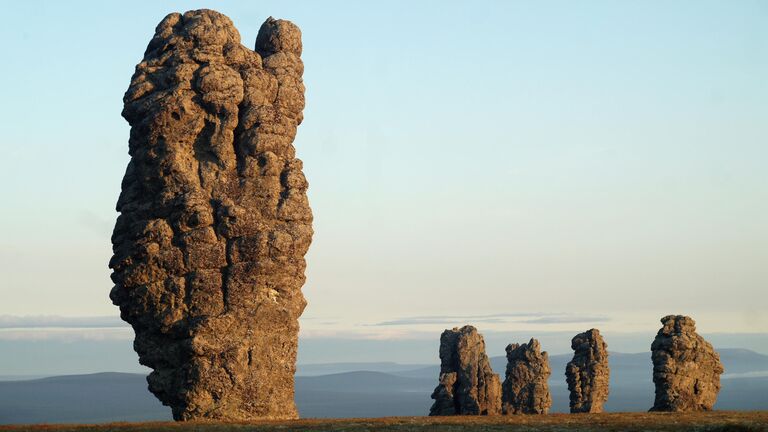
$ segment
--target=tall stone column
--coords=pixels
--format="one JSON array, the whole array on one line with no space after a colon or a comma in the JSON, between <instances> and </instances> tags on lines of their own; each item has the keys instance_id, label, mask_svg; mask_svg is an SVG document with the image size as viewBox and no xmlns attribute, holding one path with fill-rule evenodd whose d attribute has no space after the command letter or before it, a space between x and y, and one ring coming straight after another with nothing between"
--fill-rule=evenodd
<instances>
[{"instance_id":1,"label":"tall stone column","mask_svg":"<svg viewBox=\"0 0 768 432\"><path fill-rule=\"evenodd\" d=\"M608 361L608 355L607 346L598 329L592 329L586 332L576 335L572 340L571 346L574 351L573 359L567 364L565 373L570 395L570 413L598 413L603 412L603 406L608 397L610 372Z\"/></svg>"},{"instance_id":2,"label":"tall stone column","mask_svg":"<svg viewBox=\"0 0 768 432\"><path fill-rule=\"evenodd\" d=\"M123 116L131 126L128 164L117 206L119 214L112 238L114 254L110 262L114 287L109 296L135 331L134 347L142 364L154 369L147 378L150 391L171 408L175 419L288 419L298 417L294 402L294 378L299 317L307 304L300 290L305 280L305 256L313 234L311 213L306 194L308 185L292 144L304 109L304 95L301 32L292 22L269 18L261 27L253 51L240 44L240 35L229 18L213 10L199 10L169 14L159 23L125 95Z\"/></svg>"},{"instance_id":3,"label":"tall stone column","mask_svg":"<svg viewBox=\"0 0 768 432\"><path fill-rule=\"evenodd\" d=\"M710 343L696 333L695 321L690 317L679 315L669 315L661 319L663 326L659 331L651 346L653 367L653 381L655 385L655 401L651 411L710 411L715 404L720 387L720 376L724 371L719 356Z\"/></svg>"},{"instance_id":4,"label":"tall stone column","mask_svg":"<svg viewBox=\"0 0 768 432\"><path fill-rule=\"evenodd\" d=\"M485 344L483 338L473 326L465 326L460 329L445 330L442 334L440 340L440 350L441 368L438 385L431 396L435 401L430 410L429 416L459 415L493 415L501 413L501 397L499 376L493 372L485 350Z\"/></svg>"},{"instance_id":5,"label":"tall stone column","mask_svg":"<svg viewBox=\"0 0 768 432\"><path fill-rule=\"evenodd\" d=\"M542 352L539 341L533 338L526 344L509 344L506 348L507 358L506 377L502 385L502 406L503 414L509 415L514 414L547 414L552 403L547 381L551 373L547 352Z\"/></svg>"}]
</instances>

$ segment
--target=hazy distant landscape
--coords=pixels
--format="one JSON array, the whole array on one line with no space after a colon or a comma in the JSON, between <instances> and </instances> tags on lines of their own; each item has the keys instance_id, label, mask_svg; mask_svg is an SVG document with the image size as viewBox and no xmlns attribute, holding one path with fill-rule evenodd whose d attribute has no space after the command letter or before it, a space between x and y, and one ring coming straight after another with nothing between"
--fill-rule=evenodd
<instances>
[{"instance_id":1,"label":"hazy distant landscape","mask_svg":"<svg viewBox=\"0 0 768 432\"><path fill-rule=\"evenodd\" d=\"M335 363L298 365L296 384L296 400L301 416L305 418L412 416L426 415L432 402L430 395L436 384L439 369L437 365L382 363ZM0 423L94 423L124 421L170 420L170 410L164 406L148 391L144 375L123 373L100 373L96 374L47 377L41 379L6 381L0 382ZM722 348L719 353L727 371L722 380L722 388L715 408L719 410L768 410L768 356L748 350ZM611 393L606 406L606 412L646 411L653 403L650 353L625 354L611 353ZM552 413L563 413L568 411L568 394L562 374L570 355L554 355L550 359L553 372L550 383L553 400ZM492 357L494 371L503 375L506 360L502 357Z\"/></svg>"}]
</instances>

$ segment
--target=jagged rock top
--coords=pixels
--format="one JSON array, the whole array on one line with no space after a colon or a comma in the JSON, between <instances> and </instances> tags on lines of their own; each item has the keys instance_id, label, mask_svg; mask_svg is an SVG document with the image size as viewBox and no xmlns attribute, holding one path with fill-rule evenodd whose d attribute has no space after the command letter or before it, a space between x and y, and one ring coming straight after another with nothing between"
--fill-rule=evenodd
<instances>
[{"instance_id":1,"label":"jagged rock top","mask_svg":"<svg viewBox=\"0 0 768 432\"><path fill-rule=\"evenodd\" d=\"M492 415L500 413L500 381L498 375L493 372L485 350L485 344L483 338L474 327L470 326L443 331L440 340L440 348L441 370L438 385L431 396L435 401L430 410L430 415Z\"/></svg>"},{"instance_id":2,"label":"jagged rock top","mask_svg":"<svg viewBox=\"0 0 768 432\"><path fill-rule=\"evenodd\" d=\"M720 376L724 371L719 356L710 343L696 333L695 321L689 317L681 315L668 315L661 319L662 326L651 346L653 366L653 379L655 386L655 401L651 411L702 411L711 410L715 404L720 387Z\"/></svg>"},{"instance_id":3,"label":"jagged rock top","mask_svg":"<svg viewBox=\"0 0 768 432\"><path fill-rule=\"evenodd\" d=\"M695 333L696 329L696 323L694 319L690 317L682 315L668 315L659 320L663 325L657 334L665 336L682 335Z\"/></svg>"},{"instance_id":4,"label":"jagged rock top","mask_svg":"<svg viewBox=\"0 0 768 432\"><path fill-rule=\"evenodd\" d=\"M502 385L502 409L504 414L546 414L551 406L552 401L547 381L551 373L547 352L542 352L539 341L533 338L526 344L511 343L506 347L507 359L506 377Z\"/></svg>"},{"instance_id":5,"label":"jagged rock top","mask_svg":"<svg viewBox=\"0 0 768 432\"><path fill-rule=\"evenodd\" d=\"M303 259L312 239L312 215L306 195L308 185L292 144L305 107L300 29L288 21L268 19L260 30L255 51L244 47L231 19L215 11L205 9L169 14L159 23L124 97L123 115L131 126L128 163L117 205L119 215L112 237L114 255L110 263L114 285L110 297L137 333L134 345L141 363L154 369L148 378L150 390L165 404L171 406L176 420L207 419L241 420L298 417L292 396L299 318L306 304L301 291L306 263Z\"/></svg>"}]
</instances>

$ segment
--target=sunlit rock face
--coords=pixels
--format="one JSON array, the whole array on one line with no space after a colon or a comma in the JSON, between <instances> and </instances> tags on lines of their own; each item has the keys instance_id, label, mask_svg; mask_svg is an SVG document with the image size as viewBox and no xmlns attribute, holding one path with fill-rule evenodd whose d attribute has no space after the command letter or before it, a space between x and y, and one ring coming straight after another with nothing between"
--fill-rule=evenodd
<instances>
[{"instance_id":1,"label":"sunlit rock face","mask_svg":"<svg viewBox=\"0 0 768 432\"><path fill-rule=\"evenodd\" d=\"M307 184L292 144L304 110L302 47L300 30L288 21L268 19L259 30L254 51L240 44L240 35L228 17L209 9L170 14L159 23L125 95L123 116L131 126L128 164L117 206L119 214L112 238L114 255L110 263L114 285L110 297L120 308L122 318L133 326L136 335L134 345L141 363L153 369L148 378L149 388L173 413L174 419L286 419L298 417L294 402L294 377L297 348L298 320L306 304L300 289L304 282L305 256L313 234L311 213L306 194Z\"/></svg>"},{"instance_id":2,"label":"sunlit rock face","mask_svg":"<svg viewBox=\"0 0 768 432\"><path fill-rule=\"evenodd\" d=\"M603 412L603 406L608 397L610 372L608 361L608 355L607 346L598 329L592 329L586 332L576 335L572 340L571 346L574 351L574 358L567 364L565 373L570 395L570 413L598 413Z\"/></svg>"},{"instance_id":3,"label":"sunlit rock face","mask_svg":"<svg viewBox=\"0 0 768 432\"><path fill-rule=\"evenodd\" d=\"M712 409L716 401L720 388L720 376L724 371L719 356L710 343L696 333L695 322L692 318L680 315L670 315L661 319L662 326L651 346L653 367L653 381L655 385L655 401L651 411L707 411Z\"/></svg>"},{"instance_id":4,"label":"sunlit rock face","mask_svg":"<svg viewBox=\"0 0 768 432\"><path fill-rule=\"evenodd\" d=\"M484 339L473 326L465 326L444 331L441 336L439 352L441 361L441 368L438 385L431 396L435 401L430 410L429 415L434 416L459 415L495 415L501 413L501 390L499 376L493 372L489 359L486 354Z\"/></svg>"},{"instance_id":5,"label":"sunlit rock face","mask_svg":"<svg viewBox=\"0 0 768 432\"><path fill-rule=\"evenodd\" d=\"M547 414L552 402L547 381L551 373L547 352L542 352L539 341L532 338L527 344L510 344L506 347L507 359L506 377L502 385L502 406L503 414L509 415L516 414Z\"/></svg>"}]
</instances>

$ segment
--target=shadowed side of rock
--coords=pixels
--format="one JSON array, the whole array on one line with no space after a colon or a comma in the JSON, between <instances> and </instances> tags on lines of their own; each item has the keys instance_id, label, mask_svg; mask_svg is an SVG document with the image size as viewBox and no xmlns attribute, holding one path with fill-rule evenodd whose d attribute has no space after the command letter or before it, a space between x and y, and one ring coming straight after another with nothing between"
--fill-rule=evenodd
<instances>
[{"instance_id":1,"label":"shadowed side of rock","mask_svg":"<svg viewBox=\"0 0 768 432\"><path fill-rule=\"evenodd\" d=\"M567 364L565 373L570 395L570 413L598 413L603 412L603 406L608 397L610 372L609 367L607 346L597 329L592 329L586 332L576 335L572 340L571 346L574 351L574 358Z\"/></svg>"},{"instance_id":2,"label":"shadowed side of rock","mask_svg":"<svg viewBox=\"0 0 768 432\"><path fill-rule=\"evenodd\" d=\"M465 326L460 329L445 330L441 335L439 352L441 361L441 368L438 385L431 396L435 401L430 410L429 415L434 416L457 415L495 415L501 413L501 389L499 376L493 372L489 359L486 354L484 339L473 326Z\"/></svg>"},{"instance_id":3,"label":"shadowed side of rock","mask_svg":"<svg viewBox=\"0 0 768 432\"><path fill-rule=\"evenodd\" d=\"M710 343L696 333L695 321L690 317L679 315L670 315L661 319L662 326L651 346L653 367L653 381L655 385L655 401L651 411L708 411L712 409L716 401L720 388L720 376L724 371L719 356Z\"/></svg>"},{"instance_id":4,"label":"shadowed side of rock","mask_svg":"<svg viewBox=\"0 0 768 432\"><path fill-rule=\"evenodd\" d=\"M506 377L502 385L502 408L503 414L547 414L552 402L547 381L551 373L547 352L541 352L541 348L538 340L532 338L527 344L511 344L506 347L507 359Z\"/></svg>"},{"instance_id":5,"label":"shadowed side of rock","mask_svg":"<svg viewBox=\"0 0 768 432\"><path fill-rule=\"evenodd\" d=\"M269 18L258 33L254 51L243 46L231 19L210 9L170 14L159 23L125 95L123 115L130 125L129 160L117 206L119 214L113 233L112 279L115 285L109 296L136 332L134 347L142 364L154 369L148 378L149 388L171 410L176 420L205 419L239 420L296 418L294 378L299 318L306 304L302 291L306 254L312 238L312 216L306 194L308 185L292 143L302 119L304 96L301 33L291 22Z\"/></svg>"}]
</instances>

